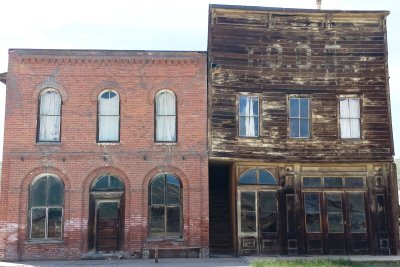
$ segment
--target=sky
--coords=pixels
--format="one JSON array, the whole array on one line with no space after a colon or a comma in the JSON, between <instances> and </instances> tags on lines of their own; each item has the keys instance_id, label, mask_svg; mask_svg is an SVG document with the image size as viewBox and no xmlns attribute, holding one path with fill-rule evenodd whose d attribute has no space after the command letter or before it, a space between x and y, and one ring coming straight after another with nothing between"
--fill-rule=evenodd
<instances>
[{"instance_id":1,"label":"sky","mask_svg":"<svg viewBox=\"0 0 400 267\"><path fill-rule=\"evenodd\" d=\"M190 1L164 0L155 1L117 0L110 1L100 0L67 0L11 0L1 2L0 27L0 73L7 72L8 55L9 48L69 49L147 50L192 50L207 51L208 4L222 4L315 9L317 0L194 0ZM400 0L322 0L322 9L357 10L388 10L392 13L387 18L389 58L389 66L392 119L393 124L396 158L400 158L400 88L400 35L397 30L400 26ZM5 97L6 86L0 82L0 139L3 140ZM2 141L0 141L0 160L2 156Z\"/></svg>"}]
</instances>

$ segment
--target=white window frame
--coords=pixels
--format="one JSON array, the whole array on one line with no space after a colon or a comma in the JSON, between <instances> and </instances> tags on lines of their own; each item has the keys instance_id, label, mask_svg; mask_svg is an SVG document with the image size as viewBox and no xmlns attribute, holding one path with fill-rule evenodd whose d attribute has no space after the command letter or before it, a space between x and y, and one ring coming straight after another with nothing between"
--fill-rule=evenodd
<instances>
[{"instance_id":1,"label":"white window frame","mask_svg":"<svg viewBox=\"0 0 400 267\"><path fill-rule=\"evenodd\" d=\"M311 138L311 121L310 102L310 98L308 97L297 97L293 96L288 98L289 108L288 112L289 118L289 136L290 138L303 139ZM301 117L301 113L300 110L301 106L299 103L299 112L298 110L299 115L297 116L292 117L291 114L291 105L290 103L292 99L298 99L300 104L300 99L305 99L307 100L308 110L307 117ZM291 120L293 119L298 120L299 129L298 130L299 136L294 136L291 134L293 134L291 130ZM308 121L308 135L306 136L301 136L301 121L305 119Z\"/></svg>"},{"instance_id":2,"label":"white window frame","mask_svg":"<svg viewBox=\"0 0 400 267\"><path fill-rule=\"evenodd\" d=\"M348 96L350 97L340 97L338 102L339 106L338 111L339 109L339 119L340 139L361 139L361 112L360 97L354 97ZM351 103L357 103L358 106L355 110L354 108L352 113ZM347 132L345 126L346 126L348 130Z\"/></svg>"},{"instance_id":3,"label":"white window frame","mask_svg":"<svg viewBox=\"0 0 400 267\"><path fill-rule=\"evenodd\" d=\"M62 101L61 94L55 89L51 88L47 88L40 93L38 107L38 114L37 137L37 142L52 142L57 143L61 141L61 117ZM45 100L45 96L49 93L53 93L57 94L58 98L54 104L53 108L57 109L58 104L58 110L50 109L52 110L43 110L49 107L48 103L43 103Z\"/></svg>"},{"instance_id":4,"label":"white window frame","mask_svg":"<svg viewBox=\"0 0 400 267\"><path fill-rule=\"evenodd\" d=\"M97 142L102 143L116 143L120 142L120 108L121 110L120 103L120 96L118 92L114 90L110 89L106 89L99 93L98 98L97 122ZM112 111L116 114L101 114L101 99L104 93L115 93L118 101L118 112ZM113 118L117 121L116 124L118 125L114 125L115 121L111 126L113 127L102 128L102 119L107 117L112 118ZM117 133L112 133L102 132L107 130L107 129L115 131L117 131Z\"/></svg>"},{"instance_id":5,"label":"white window frame","mask_svg":"<svg viewBox=\"0 0 400 267\"><path fill-rule=\"evenodd\" d=\"M171 90L165 89L160 91L155 95L155 99L154 112L155 116L154 129L155 127L154 138L155 142L164 143L173 143L177 142L177 99L176 94ZM173 107L168 106L162 107L158 105L161 105L160 98L164 94L170 94L173 98Z\"/></svg>"}]
</instances>

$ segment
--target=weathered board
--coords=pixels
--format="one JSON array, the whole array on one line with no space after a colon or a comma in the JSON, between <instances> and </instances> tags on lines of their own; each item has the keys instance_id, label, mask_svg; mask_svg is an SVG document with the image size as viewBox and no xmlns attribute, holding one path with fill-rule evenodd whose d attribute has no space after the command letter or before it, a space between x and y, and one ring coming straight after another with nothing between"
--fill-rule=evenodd
<instances>
[{"instance_id":1,"label":"weathered board","mask_svg":"<svg viewBox=\"0 0 400 267\"><path fill-rule=\"evenodd\" d=\"M302 162L328 161L343 162L372 160L377 161L390 161L394 153L392 137L387 64L386 21L387 11L339 11L299 10L211 5L209 17L209 42L208 46L209 66L209 142L211 159L221 159L262 160L277 162L284 160ZM361 125L361 139L341 139L339 134L338 109L338 97L349 95L360 97ZM260 101L260 110L259 114L260 134L258 138L238 137L238 102L239 94L259 95ZM302 139L289 138L288 111L288 100L289 96L302 96L310 98L310 138Z\"/></svg>"}]
</instances>

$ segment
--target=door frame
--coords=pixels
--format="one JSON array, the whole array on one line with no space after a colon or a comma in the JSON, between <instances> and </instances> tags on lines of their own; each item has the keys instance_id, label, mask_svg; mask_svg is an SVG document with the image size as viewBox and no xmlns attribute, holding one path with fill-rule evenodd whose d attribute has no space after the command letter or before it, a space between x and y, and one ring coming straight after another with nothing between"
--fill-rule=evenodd
<instances>
[{"instance_id":1,"label":"door frame","mask_svg":"<svg viewBox=\"0 0 400 267\"><path fill-rule=\"evenodd\" d=\"M94 191L96 192L90 192L90 194L93 198L95 203L94 208L93 216L92 220L88 220L93 222L93 226L92 230L93 232L88 234L94 235L93 236L93 238L91 246L96 252L98 252L97 241L97 233L98 229L97 225L98 215L98 209L101 203L112 202L117 202L118 204L118 223L119 227L118 234L118 250L120 249L122 238L122 217L120 213L121 213L121 201L123 201L123 195L124 191L110 192L100 192Z\"/></svg>"}]
</instances>

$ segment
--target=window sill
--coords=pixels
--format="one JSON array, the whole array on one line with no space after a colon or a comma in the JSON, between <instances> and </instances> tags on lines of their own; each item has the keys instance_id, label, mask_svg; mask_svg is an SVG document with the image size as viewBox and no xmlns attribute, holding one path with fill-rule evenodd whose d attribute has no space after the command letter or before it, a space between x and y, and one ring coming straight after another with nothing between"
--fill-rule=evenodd
<instances>
[{"instance_id":1,"label":"window sill","mask_svg":"<svg viewBox=\"0 0 400 267\"><path fill-rule=\"evenodd\" d=\"M38 146L60 146L61 144L61 142L52 142L40 141L36 143Z\"/></svg>"},{"instance_id":2,"label":"window sill","mask_svg":"<svg viewBox=\"0 0 400 267\"><path fill-rule=\"evenodd\" d=\"M109 146L107 145L116 146L121 145L121 142L97 142L98 145L105 145Z\"/></svg>"},{"instance_id":3,"label":"window sill","mask_svg":"<svg viewBox=\"0 0 400 267\"><path fill-rule=\"evenodd\" d=\"M64 244L64 241L62 240L52 240L38 239L36 240L27 240L25 243L25 244L30 245L37 245L44 244L42 245L53 244Z\"/></svg>"},{"instance_id":4,"label":"window sill","mask_svg":"<svg viewBox=\"0 0 400 267\"><path fill-rule=\"evenodd\" d=\"M184 242L184 239L181 237L177 238L179 237L148 237L146 240L146 242L152 243L152 242L156 243L157 242L163 242L167 241L180 242Z\"/></svg>"},{"instance_id":5,"label":"window sill","mask_svg":"<svg viewBox=\"0 0 400 267\"><path fill-rule=\"evenodd\" d=\"M166 146L175 146L179 143L175 142L155 142L155 145Z\"/></svg>"}]
</instances>

